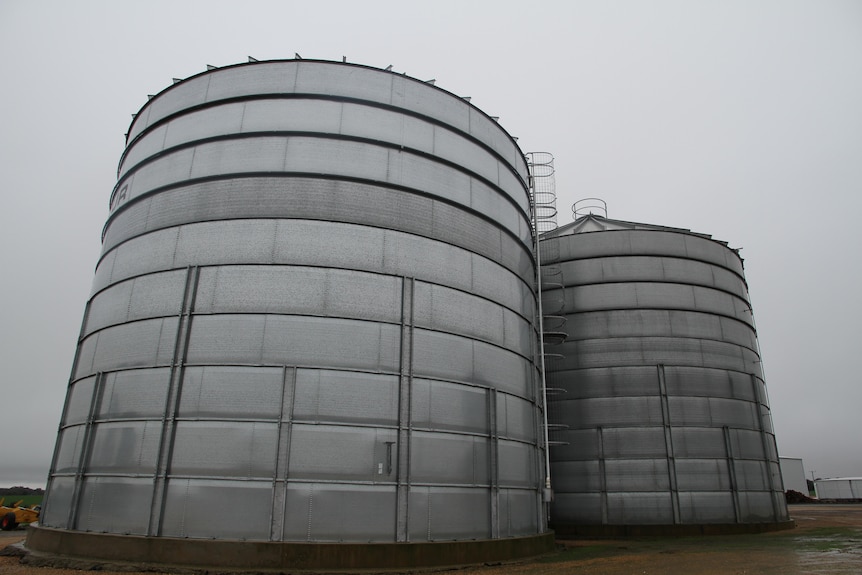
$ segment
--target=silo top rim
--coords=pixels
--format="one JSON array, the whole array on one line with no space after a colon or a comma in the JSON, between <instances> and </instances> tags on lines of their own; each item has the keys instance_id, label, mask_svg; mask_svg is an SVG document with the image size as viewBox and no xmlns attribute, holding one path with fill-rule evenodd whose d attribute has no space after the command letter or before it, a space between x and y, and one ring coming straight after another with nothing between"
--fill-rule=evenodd
<instances>
[{"instance_id":1,"label":"silo top rim","mask_svg":"<svg viewBox=\"0 0 862 575\"><path fill-rule=\"evenodd\" d=\"M559 227L542 235L542 239L585 233L623 231L651 231L676 233L694 236L718 243L738 254L738 249L729 248L727 242L713 239L711 235L692 231L684 228L679 228L643 223L612 219L593 214L589 214L576 219L572 222Z\"/></svg>"},{"instance_id":2,"label":"silo top rim","mask_svg":"<svg viewBox=\"0 0 862 575\"><path fill-rule=\"evenodd\" d=\"M137 119L150 104L164 94L189 80L228 69L250 66L267 65L279 63L294 63L301 64L305 63L341 66L359 68L399 76L449 95L461 101L493 122L499 125L497 120L472 103L469 99L442 88L433 83L410 76L403 72L399 73L391 70L368 65L342 61L305 58L288 58L282 59L258 60L221 66L209 66L206 70L182 79L175 79L174 83L167 86L152 96L148 100L132 117L127 134L132 133L132 129ZM515 138L500 125L501 129L521 153L524 156Z\"/></svg>"},{"instance_id":3,"label":"silo top rim","mask_svg":"<svg viewBox=\"0 0 862 575\"><path fill-rule=\"evenodd\" d=\"M815 481L821 482L832 481L862 481L862 477L838 477L834 478L826 478L816 479Z\"/></svg>"}]
</instances>

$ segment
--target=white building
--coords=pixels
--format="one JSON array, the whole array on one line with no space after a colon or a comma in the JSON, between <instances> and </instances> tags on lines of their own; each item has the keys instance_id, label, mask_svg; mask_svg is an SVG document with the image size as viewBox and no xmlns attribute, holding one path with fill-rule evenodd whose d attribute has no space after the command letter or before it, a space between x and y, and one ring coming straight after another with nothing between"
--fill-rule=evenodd
<instances>
[{"instance_id":1,"label":"white building","mask_svg":"<svg viewBox=\"0 0 862 575\"><path fill-rule=\"evenodd\" d=\"M783 480L785 492L792 489L805 495L809 494L802 458L784 457L779 457L781 473Z\"/></svg>"}]
</instances>

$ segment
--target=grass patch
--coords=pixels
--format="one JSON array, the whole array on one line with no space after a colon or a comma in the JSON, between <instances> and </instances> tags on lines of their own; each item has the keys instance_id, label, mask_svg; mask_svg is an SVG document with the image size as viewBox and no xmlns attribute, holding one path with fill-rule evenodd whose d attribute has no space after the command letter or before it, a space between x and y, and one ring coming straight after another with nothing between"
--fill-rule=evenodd
<instances>
[{"instance_id":1,"label":"grass patch","mask_svg":"<svg viewBox=\"0 0 862 575\"><path fill-rule=\"evenodd\" d=\"M4 499L3 505L10 506L22 499L23 501L20 505L23 507L29 507L33 505L41 505L43 497L43 495L4 495L0 497Z\"/></svg>"},{"instance_id":2,"label":"grass patch","mask_svg":"<svg viewBox=\"0 0 862 575\"><path fill-rule=\"evenodd\" d=\"M804 534L794 538L793 542L798 550L810 552L823 551L837 551L862 547L862 532L858 529L843 527L828 527L826 528L813 529Z\"/></svg>"}]
</instances>

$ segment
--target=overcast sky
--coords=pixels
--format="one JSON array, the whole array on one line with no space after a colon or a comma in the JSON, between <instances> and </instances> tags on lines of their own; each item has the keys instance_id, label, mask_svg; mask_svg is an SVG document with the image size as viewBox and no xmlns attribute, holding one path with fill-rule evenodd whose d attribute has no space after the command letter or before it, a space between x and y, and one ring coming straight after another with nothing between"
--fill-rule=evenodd
<instances>
[{"instance_id":1,"label":"overcast sky","mask_svg":"<svg viewBox=\"0 0 862 575\"><path fill-rule=\"evenodd\" d=\"M0 180L2 187L0 314L0 485L45 483L85 302L88 297L117 166L131 117L154 93L205 68L261 59L302 57L348 61L402 71L466 97L518 138L524 151L549 151L555 155L561 224L570 221L570 205L577 199L597 195L609 203L609 217L693 229L742 249L762 351L780 455L803 458L809 477L862 476L862 229L862 1L821 0L659 1L363 1L77 1L0 0Z\"/></svg>"}]
</instances>

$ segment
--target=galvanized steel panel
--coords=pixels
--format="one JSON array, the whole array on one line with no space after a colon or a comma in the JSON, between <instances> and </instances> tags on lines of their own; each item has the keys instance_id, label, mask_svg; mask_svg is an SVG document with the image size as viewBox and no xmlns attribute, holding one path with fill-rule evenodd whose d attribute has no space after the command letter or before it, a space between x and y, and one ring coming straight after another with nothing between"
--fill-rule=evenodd
<instances>
[{"instance_id":1,"label":"galvanized steel panel","mask_svg":"<svg viewBox=\"0 0 862 575\"><path fill-rule=\"evenodd\" d=\"M277 420L282 416L282 399L284 391L284 372L282 368L223 366L214 365L202 367L187 367L184 371L178 413L179 417L192 418L268 419Z\"/></svg>"},{"instance_id":2,"label":"galvanized steel panel","mask_svg":"<svg viewBox=\"0 0 862 575\"><path fill-rule=\"evenodd\" d=\"M193 364L210 363L241 363L355 368L394 372L399 368L399 326L352 320L295 316L241 315L215 315L211 316L198 316L193 320L188 348L188 362Z\"/></svg>"},{"instance_id":3,"label":"galvanized steel panel","mask_svg":"<svg viewBox=\"0 0 862 575\"><path fill-rule=\"evenodd\" d=\"M275 423L230 421L178 421L176 425L170 470L173 475L189 475L199 477L272 478L274 471L278 428Z\"/></svg>"},{"instance_id":4,"label":"galvanized steel panel","mask_svg":"<svg viewBox=\"0 0 862 575\"><path fill-rule=\"evenodd\" d=\"M115 194L111 207L112 211L144 194L162 186L187 180L190 176L193 160L196 153L196 148L184 148L158 157L137 169L127 173L122 180L118 181Z\"/></svg>"},{"instance_id":5,"label":"galvanized steel panel","mask_svg":"<svg viewBox=\"0 0 862 575\"><path fill-rule=\"evenodd\" d=\"M724 495L729 498L732 485L727 459L689 459L678 457L674 460L676 475L677 488L681 491L705 491L728 492ZM700 500L694 500L693 503L700 504ZM730 509L732 510L732 503Z\"/></svg>"},{"instance_id":6,"label":"galvanized steel panel","mask_svg":"<svg viewBox=\"0 0 862 575\"><path fill-rule=\"evenodd\" d=\"M409 496L409 533L411 541L426 541L455 540L467 538L476 538L483 539L490 538L490 491L486 488L466 488L418 487L411 488Z\"/></svg>"},{"instance_id":7,"label":"galvanized steel panel","mask_svg":"<svg viewBox=\"0 0 862 575\"><path fill-rule=\"evenodd\" d=\"M156 459L161 438L160 433L162 425L161 421L132 421L130 422L108 422L94 425L93 430L92 449L87 468L88 473L123 473L152 475L155 470Z\"/></svg>"},{"instance_id":8,"label":"galvanized steel panel","mask_svg":"<svg viewBox=\"0 0 862 575\"><path fill-rule=\"evenodd\" d=\"M766 462L762 461L742 460L734 461L735 477L738 486L741 491L755 491L768 490L770 487L767 474L768 473Z\"/></svg>"},{"instance_id":9,"label":"galvanized steel panel","mask_svg":"<svg viewBox=\"0 0 862 575\"><path fill-rule=\"evenodd\" d=\"M600 462L596 460L582 460L568 461L556 459L552 476L552 485L556 497L566 494L579 494L602 491L603 479L600 470Z\"/></svg>"},{"instance_id":10,"label":"galvanized steel panel","mask_svg":"<svg viewBox=\"0 0 862 575\"><path fill-rule=\"evenodd\" d=\"M639 492L631 493L608 493L607 498L607 508L608 524L629 525L673 524L673 517L671 496L669 492L655 492L651 493Z\"/></svg>"},{"instance_id":11,"label":"galvanized steel panel","mask_svg":"<svg viewBox=\"0 0 862 575\"><path fill-rule=\"evenodd\" d=\"M528 360L524 357L498 347L477 341L473 343L473 351L474 367L473 380L478 383L482 383L516 395L530 399L534 397L534 390L531 384L532 380L531 365Z\"/></svg>"},{"instance_id":12,"label":"galvanized steel panel","mask_svg":"<svg viewBox=\"0 0 862 575\"><path fill-rule=\"evenodd\" d=\"M726 246L714 241L710 241L690 235L685 235L685 249L688 257L695 258L723 265L741 275L743 275L743 268L742 261L737 252L727 249Z\"/></svg>"},{"instance_id":13,"label":"galvanized steel panel","mask_svg":"<svg viewBox=\"0 0 862 575\"><path fill-rule=\"evenodd\" d=\"M165 497L165 509L162 524L162 535L170 537L208 539L212 538L242 540L268 540L270 531L271 498L272 488L271 482L208 480L173 478L168 481Z\"/></svg>"},{"instance_id":14,"label":"galvanized steel panel","mask_svg":"<svg viewBox=\"0 0 862 575\"><path fill-rule=\"evenodd\" d=\"M592 427L645 426L663 425L661 405L658 397L622 397L618 398L608 397L579 400L564 400L555 403L569 415L566 421L572 429L583 429Z\"/></svg>"},{"instance_id":15,"label":"galvanized steel panel","mask_svg":"<svg viewBox=\"0 0 862 575\"><path fill-rule=\"evenodd\" d=\"M247 104L234 102L215 107L206 108L178 116L172 119L166 124L167 132L165 136L163 149L169 149L176 146L216 136L239 133L246 120ZM139 140L145 140L152 137L148 134ZM134 150L139 142L135 142Z\"/></svg>"},{"instance_id":16,"label":"galvanized steel panel","mask_svg":"<svg viewBox=\"0 0 862 575\"><path fill-rule=\"evenodd\" d=\"M208 75L202 75L171 86L156 98L150 99L135 118L129 131L129 140L134 139L142 130L167 116L187 107L193 107L206 101L206 97L212 76Z\"/></svg>"},{"instance_id":17,"label":"galvanized steel panel","mask_svg":"<svg viewBox=\"0 0 862 575\"><path fill-rule=\"evenodd\" d=\"M296 423L292 427L290 442L289 478L301 480L324 480L388 482L394 480L397 467L397 450L390 448L387 444L394 444L397 439L397 430L391 429L303 424Z\"/></svg>"},{"instance_id":18,"label":"galvanized steel panel","mask_svg":"<svg viewBox=\"0 0 862 575\"><path fill-rule=\"evenodd\" d=\"M399 75L359 66L343 66L331 63L312 63L299 61L294 63L288 62L267 64L263 65L277 67L280 74L282 67L287 68L296 66L296 81L293 91L300 94L336 94L351 98L390 103L394 91L393 82L414 82L416 81ZM239 67L251 78L275 72L256 67ZM237 89L236 82L231 82L233 91ZM231 80L225 77L226 82Z\"/></svg>"},{"instance_id":19,"label":"galvanized steel panel","mask_svg":"<svg viewBox=\"0 0 862 575\"><path fill-rule=\"evenodd\" d=\"M511 165L515 167L516 171L524 181L528 180L528 172L523 155L513 143L510 137L500 129L498 124L476 108L472 106L469 111L470 117L470 133L479 140L488 145L499 154Z\"/></svg>"},{"instance_id":20,"label":"galvanized steel panel","mask_svg":"<svg viewBox=\"0 0 862 575\"><path fill-rule=\"evenodd\" d=\"M589 259L568 260L559 263L568 286L585 285L603 283L659 281L715 288L742 296L747 295L747 288L741 276L719 265L675 257L618 255Z\"/></svg>"},{"instance_id":21,"label":"galvanized steel panel","mask_svg":"<svg viewBox=\"0 0 862 575\"><path fill-rule=\"evenodd\" d=\"M499 181L500 172L498 170L499 161L478 145L466 139L454 132L444 129L436 129L434 133L434 146L441 151L441 156L451 161L455 161L459 164L470 168L479 175L490 181L491 183L512 189L523 189L522 184L509 171L506 185ZM518 199L522 199L519 194Z\"/></svg>"},{"instance_id":22,"label":"galvanized steel panel","mask_svg":"<svg viewBox=\"0 0 862 575\"><path fill-rule=\"evenodd\" d=\"M669 257L698 260L730 269L743 276L741 261L738 256L726 254L729 250L721 244L712 240L681 233L647 230L613 230L608 232L579 234L576 241L569 241L561 243L561 255L564 260L583 259L597 257L613 257L631 255L639 255Z\"/></svg>"},{"instance_id":23,"label":"galvanized steel panel","mask_svg":"<svg viewBox=\"0 0 862 575\"><path fill-rule=\"evenodd\" d=\"M408 116L391 110L345 102L341 106L340 125L331 132L390 142L431 154L435 152L435 135L437 131L446 132L447 130L422 119ZM315 131L325 131L321 128L315 127ZM317 107L318 102L312 104Z\"/></svg>"},{"instance_id":24,"label":"galvanized steel panel","mask_svg":"<svg viewBox=\"0 0 862 575\"><path fill-rule=\"evenodd\" d=\"M85 425L75 425L61 430L59 434L57 453L53 467L53 473L76 473L81 463L81 456L84 447Z\"/></svg>"},{"instance_id":25,"label":"galvanized steel panel","mask_svg":"<svg viewBox=\"0 0 862 575\"><path fill-rule=\"evenodd\" d=\"M112 372L105 374L103 382L103 389L98 416L104 419L137 418L162 418L167 405L170 376L170 368L159 368L155 369L138 369L127 371Z\"/></svg>"},{"instance_id":26,"label":"galvanized steel panel","mask_svg":"<svg viewBox=\"0 0 862 575\"><path fill-rule=\"evenodd\" d=\"M743 372L758 371L757 366L758 357L755 352L735 345L722 342L676 338L611 338L566 342L560 348L565 357L559 364L562 370L601 367L671 364L709 367Z\"/></svg>"},{"instance_id":27,"label":"galvanized steel panel","mask_svg":"<svg viewBox=\"0 0 862 575\"><path fill-rule=\"evenodd\" d=\"M689 311L645 309L629 309L582 313L567 316L568 322L566 329L570 340L595 339L614 337L682 337L723 341L756 349L755 332L749 325L731 319L709 314Z\"/></svg>"},{"instance_id":28,"label":"galvanized steel panel","mask_svg":"<svg viewBox=\"0 0 862 575\"><path fill-rule=\"evenodd\" d=\"M718 492L700 492L690 493L682 492L678 494L679 499L680 517L681 522L685 524L732 524L737 522L734 510L733 494L727 490Z\"/></svg>"},{"instance_id":29,"label":"galvanized steel panel","mask_svg":"<svg viewBox=\"0 0 862 575\"><path fill-rule=\"evenodd\" d=\"M247 264L272 262L271 256L276 227L276 221L236 220L183 226L179 230L171 267L182 267L207 263L240 262Z\"/></svg>"},{"instance_id":30,"label":"galvanized steel panel","mask_svg":"<svg viewBox=\"0 0 862 575\"><path fill-rule=\"evenodd\" d=\"M124 179L118 183L118 189L126 187L124 204L162 186L180 183L196 178L255 172L286 172L326 174L346 179L357 178L403 186L434 195L476 210L493 209L496 222L516 235L519 231L518 219L528 213L527 200L522 200L520 215L509 203L502 200L501 194L515 200L526 196L519 180L504 178L501 188L490 188L468 174L436 161L400 150L396 151L373 144L332 139L298 136L256 137L216 141L168 152L163 156L134 170L134 178ZM472 196L474 188L477 195L475 202Z\"/></svg>"},{"instance_id":31,"label":"galvanized steel panel","mask_svg":"<svg viewBox=\"0 0 862 575\"><path fill-rule=\"evenodd\" d=\"M568 523L589 525L592 524L602 524L602 495L598 493L556 493L553 505L552 517L555 523Z\"/></svg>"},{"instance_id":32,"label":"galvanized steel panel","mask_svg":"<svg viewBox=\"0 0 862 575\"><path fill-rule=\"evenodd\" d=\"M148 104L137 117L130 131L130 138L134 138L141 130L172 113L197 104L260 94L291 94L337 96L388 104L420 112L470 134L500 153L509 163L515 166L523 179L528 178L523 156L512 141L495 122L459 98L419 81L378 70L324 63L280 62L276 63L257 63L252 67L247 66L221 69L214 73L190 79L171 87Z\"/></svg>"},{"instance_id":33,"label":"galvanized steel panel","mask_svg":"<svg viewBox=\"0 0 862 575\"><path fill-rule=\"evenodd\" d=\"M773 500L773 494L768 491L757 492L751 491L740 491L738 495L740 510L741 515L751 522L767 522L782 521L787 519L785 512L776 517L775 506ZM783 500L784 494L778 494Z\"/></svg>"},{"instance_id":34,"label":"galvanized steel panel","mask_svg":"<svg viewBox=\"0 0 862 575\"><path fill-rule=\"evenodd\" d=\"M136 241L131 241L121 244L112 252L106 255L99 263L92 291L96 292L113 283L139 275L168 270L177 266L173 265L174 255L177 248L177 241L180 231L180 227L154 232ZM99 273L104 267L106 275Z\"/></svg>"},{"instance_id":35,"label":"galvanized steel panel","mask_svg":"<svg viewBox=\"0 0 862 575\"><path fill-rule=\"evenodd\" d=\"M290 483L284 515L285 520L284 539L296 541L335 542L351 541L366 542L391 542L395 540L396 499L394 486L336 484Z\"/></svg>"},{"instance_id":36,"label":"galvanized steel panel","mask_svg":"<svg viewBox=\"0 0 862 575\"><path fill-rule=\"evenodd\" d=\"M417 282L415 292L414 322L417 327L458 334L496 344L528 357L531 353L530 327L528 322L514 313L495 303L473 295L437 285Z\"/></svg>"},{"instance_id":37,"label":"galvanized steel panel","mask_svg":"<svg viewBox=\"0 0 862 575\"><path fill-rule=\"evenodd\" d=\"M312 132L335 134L342 133L344 118L351 108L374 109L363 106L317 99L256 99L245 101L241 128L228 133L271 132L275 131ZM345 130L343 133L358 135L362 132Z\"/></svg>"},{"instance_id":38,"label":"galvanized steel panel","mask_svg":"<svg viewBox=\"0 0 862 575\"><path fill-rule=\"evenodd\" d=\"M397 376L347 371L298 369L296 375L296 386L293 410L293 420L299 421L357 423L384 425L396 425L398 420L399 380Z\"/></svg>"},{"instance_id":39,"label":"galvanized steel panel","mask_svg":"<svg viewBox=\"0 0 862 575\"><path fill-rule=\"evenodd\" d=\"M286 166L285 155L289 146L294 151L290 140L282 137L256 137L237 140L216 141L195 146L189 178L200 178L225 174L255 172L272 172L284 170ZM181 180L172 179L164 184L175 183Z\"/></svg>"},{"instance_id":40,"label":"galvanized steel panel","mask_svg":"<svg viewBox=\"0 0 862 575\"><path fill-rule=\"evenodd\" d=\"M538 503L536 492L531 490L501 489L497 492L500 512L500 527L501 537L530 536L539 530L537 507Z\"/></svg>"},{"instance_id":41,"label":"galvanized steel panel","mask_svg":"<svg viewBox=\"0 0 862 575\"><path fill-rule=\"evenodd\" d=\"M514 439L529 441L535 436L536 418L537 414L535 405L518 397L502 393L497 393L497 432L499 436Z\"/></svg>"},{"instance_id":42,"label":"galvanized steel panel","mask_svg":"<svg viewBox=\"0 0 862 575\"><path fill-rule=\"evenodd\" d=\"M89 334L108 326L143 319L147 319L179 314L186 281L186 273L184 269L165 273L134 278L114 285L96 295L92 300L87 318L85 334Z\"/></svg>"},{"instance_id":43,"label":"galvanized steel panel","mask_svg":"<svg viewBox=\"0 0 862 575\"><path fill-rule=\"evenodd\" d=\"M595 427L585 429L563 429L554 433L555 437L561 441L561 445L552 445L550 448L553 462L584 460L599 459L598 431ZM568 416L568 410L564 411L558 406L554 407ZM552 421L561 421L555 417ZM577 418L570 420L576 422Z\"/></svg>"},{"instance_id":44,"label":"galvanized steel panel","mask_svg":"<svg viewBox=\"0 0 862 575\"><path fill-rule=\"evenodd\" d=\"M636 428L621 428L617 429L611 428L603 429L602 438L602 449L604 457L610 459L652 458L666 457L668 454L664 427L638 427Z\"/></svg>"},{"instance_id":45,"label":"galvanized steel panel","mask_svg":"<svg viewBox=\"0 0 862 575\"><path fill-rule=\"evenodd\" d=\"M163 318L118 325L101 331L86 338L81 344L81 354L75 377L81 377L101 371L132 367L153 367L169 364L173 358L177 329L177 318Z\"/></svg>"},{"instance_id":46,"label":"galvanized steel panel","mask_svg":"<svg viewBox=\"0 0 862 575\"><path fill-rule=\"evenodd\" d=\"M566 314L602 310L635 309L682 309L722 315L750 324L751 320L748 304L743 300L713 289L679 284L659 283L622 283L618 284L599 284L566 288L565 293Z\"/></svg>"},{"instance_id":47,"label":"galvanized steel panel","mask_svg":"<svg viewBox=\"0 0 862 575\"><path fill-rule=\"evenodd\" d=\"M565 391L561 394L549 396L550 403L581 398L593 398L656 395L660 392L658 374L655 366L639 366L631 367L618 366L602 368L585 369L569 372L555 371L553 385Z\"/></svg>"},{"instance_id":48,"label":"galvanized steel panel","mask_svg":"<svg viewBox=\"0 0 862 575\"><path fill-rule=\"evenodd\" d=\"M68 523L69 513L73 504L73 498L76 479L72 477L54 476L49 479L48 488L51 494L50 500L50 505L45 500L39 519L39 523L43 526L47 527L64 529L70 527Z\"/></svg>"},{"instance_id":49,"label":"galvanized steel panel","mask_svg":"<svg viewBox=\"0 0 862 575\"><path fill-rule=\"evenodd\" d=\"M142 161L161 152L164 148L165 137L167 133L168 126L164 124L151 130L144 136L134 141L130 147L123 154L118 170L118 178L124 176L128 170Z\"/></svg>"},{"instance_id":50,"label":"galvanized steel panel","mask_svg":"<svg viewBox=\"0 0 862 575\"><path fill-rule=\"evenodd\" d=\"M278 223L273 231L273 222L250 220L200 223L154 232L124 243L107 253L97 269L94 291L132 276L193 264L202 265L241 263L283 263L356 268L368 271L379 271L438 282L498 301L529 318L534 299L527 284L514 279L511 272L495 263L457 247L405 234L361 226L297 220Z\"/></svg>"},{"instance_id":51,"label":"galvanized steel panel","mask_svg":"<svg viewBox=\"0 0 862 575\"><path fill-rule=\"evenodd\" d=\"M146 535L146 530L152 494L152 478L138 479L115 477L86 477L83 481L76 525L73 527L78 531L88 531L140 535Z\"/></svg>"},{"instance_id":52,"label":"galvanized steel panel","mask_svg":"<svg viewBox=\"0 0 862 575\"><path fill-rule=\"evenodd\" d=\"M492 187L477 179L471 179L470 186L469 207L498 223L503 228L515 234L519 234L520 225L526 224L525 212L517 209L513 204L499 201L501 194L496 188ZM510 198L515 195L513 191L515 184L509 183L511 187L509 193Z\"/></svg>"},{"instance_id":53,"label":"galvanized steel panel","mask_svg":"<svg viewBox=\"0 0 862 575\"><path fill-rule=\"evenodd\" d=\"M474 357L472 340L448 334L424 330L415 330L413 338L413 360L414 372L417 376L432 377L467 382L473 379L474 370L473 365ZM438 360L442 357L446 357L445 363Z\"/></svg>"},{"instance_id":54,"label":"galvanized steel panel","mask_svg":"<svg viewBox=\"0 0 862 575\"><path fill-rule=\"evenodd\" d=\"M766 458L764 451L762 433L756 430L740 429L733 429L729 431L733 455L735 457L746 459L753 459L762 460Z\"/></svg>"},{"instance_id":55,"label":"galvanized steel panel","mask_svg":"<svg viewBox=\"0 0 862 575\"><path fill-rule=\"evenodd\" d=\"M754 392L749 374L722 370L685 366L665 366L665 373L668 395L716 397L732 398L750 401L754 401Z\"/></svg>"},{"instance_id":56,"label":"galvanized steel panel","mask_svg":"<svg viewBox=\"0 0 862 575\"><path fill-rule=\"evenodd\" d=\"M409 109L437 118L462 131L468 132L470 124L470 112L471 106L464 100L456 97L441 90L429 90L423 84L411 78L394 76L393 83L392 105L403 106Z\"/></svg>"},{"instance_id":57,"label":"galvanized steel panel","mask_svg":"<svg viewBox=\"0 0 862 575\"><path fill-rule=\"evenodd\" d=\"M757 418L753 403L731 399L692 397L669 397L668 402L670 420L674 425L695 426L714 426L719 427L728 426L736 428L757 429Z\"/></svg>"},{"instance_id":58,"label":"galvanized steel panel","mask_svg":"<svg viewBox=\"0 0 862 575\"><path fill-rule=\"evenodd\" d=\"M206 102L214 102L234 97L267 94L281 94L305 91L298 87L297 83L300 72L295 65L288 65L277 63L263 63L259 66L234 66L218 70L218 72L206 76L211 80L206 95Z\"/></svg>"},{"instance_id":59,"label":"galvanized steel panel","mask_svg":"<svg viewBox=\"0 0 862 575\"><path fill-rule=\"evenodd\" d=\"M606 488L608 492L644 492L667 491L671 488L667 458L657 459L607 459L604 463Z\"/></svg>"},{"instance_id":60,"label":"galvanized steel panel","mask_svg":"<svg viewBox=\"0 0 862 575\"><path fill-rule=\"evenodd\" d=\"M480 433L488 434L489 430L488 399L488 390L438 381L414 379L411 385L411 423L415 428Z\"/></svg>"},{"instance_id":61,"label":"galvanized steel panel","mask_svg":"<svg viewBox=\"0 0 862 575\"><path fill-rule=\"evenodd\" d=\"M525 443L499 439L497 445L499 466L499 485L506 487L523 487L527 488L535 484L537 480L537 452L532 445Z\"/></svg>"},{"instance_id":62,"label":"galvanized steel panel","mask_svg":"<svg viewBox=\"0 0 862 575\"><path fill-rule=\"evenodd\" d=\"M395 323L400 321L401 280L393 277L352 271L294 266L222 266L201 270L195 306L196 313L293 313L363 319Z\"/></svg>"},{"instance_id":63,"label":"galvanized steel panel","mask_svg":"<svg viewBox=\"0 0 862 575\"><path fill-rule=\"evenodd\" d=\"M85 423L89 417L93 402L93 395L95 387L96 377L92 376L78 381L71 385L68 394L65 411L62 422L65 426Z\"/></svg>"},{"instance_id":64,"label":"galvanized steel panel","mask_svg":"<svg viewBox=\"0 0 862 575\"><path fill-rule=\"evenodd\" d=\"M488 461L489 443L488 438L448 433L414 431L411 436L410 464L411 482L457 485L485 485L489 483Z\"/></svg>"},{"instance_id":65,"label":"galvanized steel panel","mask_svg":"<svg viewBox=\"0 0 862 575\"><path fill-rule=\"evenodd\" d=\"M674 453L677 458L724 458L730 456L727 449L722 427L705 427L701 428L693 427L672 426L671 431Z\"/></svg>"}]
</instances>

